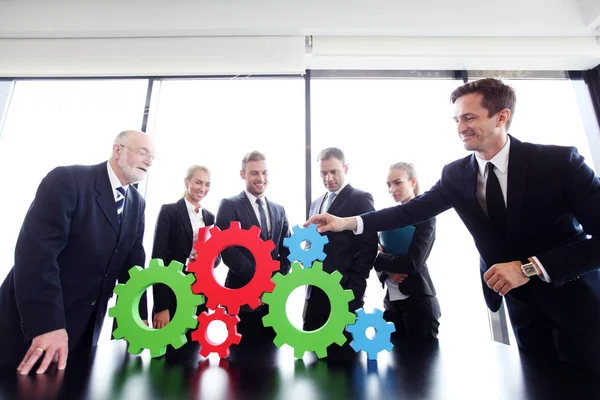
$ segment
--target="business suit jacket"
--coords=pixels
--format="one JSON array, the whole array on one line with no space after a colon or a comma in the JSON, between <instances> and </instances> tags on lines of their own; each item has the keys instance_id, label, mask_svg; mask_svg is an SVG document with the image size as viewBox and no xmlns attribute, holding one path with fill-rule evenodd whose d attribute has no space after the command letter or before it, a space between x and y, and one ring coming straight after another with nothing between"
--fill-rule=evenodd
<instances>
[{"instance_id":1,"label":"business suit jacket","mask_svg":"<svg viewBox=\"0 0 600 400\"><path fill-rule=\"evenodd\" d=\"M511 136L508 171L507 194L507 227L504 235L495 230L475 198L477 163L474 154L444 166L441 178L429 191L405 204L361 216L366 230L386 230L422 221L453 207L472 235L481 257L481 275L493 264L518 260L533 256L538 258L552 279L552 284L545 283L537 278L531 279L526 285L510 291L529 304L534 303L554 320L573 327L597 326L600 319L600 222L600 181L573 147L565 147L524 143ZM484 295L489 308L494 312L500 307L501 297L483 284Z\"/></svg>"},{"instance_id":2,"label":"business suit jacket","mask_svg":"<svg viewBox=\"0 0 600 400\"><path fill-rule=\"evenodd\" d=\"M327 256L323 262L323 269L327 272L340 271L343 276L341 283L344 288L353 290L356 299L351 302L351 310L362 306L362 300L366 287L366 281L372 268L377 252L377 245L378 241L377 232L372 231L362 235L356 235L349 231L342 232L327 232L328 242L323 249ZM374 210L373 197L368 193L354 188L348 183L334 199L327 212L333 215L341 217L347 217L364 213ZM311 203L310 216L319 214L326 196L323 195Z\"/></svg>"},{"instance_id":3,"label":"business suit jacket","mask_svg":"<svg viewBox=\"0 0 600 400\"><path fill-rule=\"evenodd\" d=\"M0 358L8 364L16 364L23 356L33 338L44 333L63 328L67 330L70 350L77 345L89 324L93 324L91 343L95 345L100 333L108 302L117 280L122 282L128 279L128 271L133 265L144 266L145 256L143 244L145 202L134 186L130 186L126 194L122 222L119 226L113 191L108 176L106 162L92 166L68 166L55 168L40 183L34 200L25 217L15 249L15 263L0 289ZM147 319L144 299L140 307L142 319Z\"/></svg>"},{"instance_id":4,"label":"business suit jacket","mask_svg":"<svg viewBox=\"0 0 600 400\"><path fill-rule=\"evenodd\" d=\"M177 261L184 264L189 256L193 245L193 231L185 200L183 198L175 203L167 204L163 205L160 210L156 226L152 255L152 258L159 258L163 260L165 266L169 265L172 261ZM166 285L160 284L153 285L154 308L156 312L169 309L171 318L173 317L176 307L176 301L173 294ZM204 208L202 208L202 214L204 222L207 227L215 223L215 218L213 214ZM220 260L220 255L215 262L215 266L219 264Z\"/></svg>"},{"instance_id":5,"label":"business suit jacket","mask_svg":"<svg viewBox=\"0 0 600 400\"><path fill-rule=\"evenodd\" d=\"M436 294L434 286L430 276L426 262L433 246L435 239L436 219L432 218L415 225L415 229L412 240L409 246L407 254L403 255L397 255L389 253L381 252L377 255L374 266L375 270L379 272L386 272L399 273L408 275L406 279L398 285L399 290L404 294L412 296L435 296ZM385 273L380 276L380 280L384 283L387 276Z\"/></svg>"},{"instance_id":6,"label":"business suit jacket","mask_svg":"<svg viewBox=\"0 0 600 400\"><path fill-rule=\"evenodd\" d=\"M245 192L243 191L239 195L228 198L222 200L217 213L216 224L221 230L229 229L230 222L235 221L240 222L242 229L248 230L253 226L261 226ZM254 275L255 263L250 251L242 247L229 247L221 253L223 261L229 269L225 283L226 287L234 289L239 288L247 284ZM271 253L272 259L280 262L280 273L286 275L290 268L290 263L287 258L289 251L287 247L283 246L284 237L289 237L289 223L283 207L267 199L267 206L270 217L271 233L271 240L276 244Z\"/></svg>"}]
</instances>

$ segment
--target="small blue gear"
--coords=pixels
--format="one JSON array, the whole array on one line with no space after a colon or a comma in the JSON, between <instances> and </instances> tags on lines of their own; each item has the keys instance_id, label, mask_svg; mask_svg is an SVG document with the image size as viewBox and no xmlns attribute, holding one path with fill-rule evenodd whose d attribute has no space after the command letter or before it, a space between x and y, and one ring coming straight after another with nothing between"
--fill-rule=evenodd
<instances>
[{"instance_id":1,"label":"small blue gear","mask_svg":"<svg viewBox=\"0 0 600 400\"><path fill-rule=\"evenodd\" d=\"M318 260L322 261L326 258L326 254L323 251L324 245L328 243L328 237L318 233L316 224L310 224L307 228L303 228L297 225L292 228L293 234L288 238L284 238L283 245L289 248L290 252L287 258L292 263L296 261L301 262L304 268L312 268L312 262ZM301 246L302 241L306 241L310 243L310 248L304 250Z\"/></svg>"},{"instance_id":2,"label":"small blue gear","mask_svg":"<svg viewBox=\"0 0 600 400\"><path fill-rule=\"evenodd\" d=\"M361 350L366 352L369 360L376 360L379 352L383 350L391 351L393 346L390 340L391 333L395 332L395 325L391 322L386 322L383 318L383 311L379 309L375 309L373 313L368 314L361 308L356 310L357 318L355 324L347 326L346 330L352 334L353 340L350 344L357 353ZM370 340L366 335L366 330L371 327L375 328L375 336Z\"/></svg>"}]
</instances>

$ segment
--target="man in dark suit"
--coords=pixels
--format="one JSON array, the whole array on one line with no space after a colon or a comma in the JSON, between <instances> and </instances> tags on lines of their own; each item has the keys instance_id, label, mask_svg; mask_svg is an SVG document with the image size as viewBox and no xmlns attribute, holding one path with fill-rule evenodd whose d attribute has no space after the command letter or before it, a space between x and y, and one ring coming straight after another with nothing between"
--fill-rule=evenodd
<instances>
[{"instance_id":1,"label":"man in dark suit","mask_svg":"<svg viewBox=\"0 0 600 400\"><path fill-rule=\"evenodd\" d=\"M560 359L600 373L600 215L600 181L574 148L523 143L507 134L516 101L514 90L495 79L483 79L460 86L452 94L459 137L467 150L475 153L445 166L440 180L427 192L406 204L344 220L325 215L307 221L322 224L320 230L353 230L357 232L390 229L422 221L453 207L471 232L481 257L480 267L487 306L493 311L498 310L504 295L518 345L523 351L554 359Z\"/></svg>"},{"instance_id":2,"label":"man in dark suit","mask_svg":"<svg viewBox=\"0 0 600 400\"><path fill-rule=\"evenodd\" d=\"M349 310L353 312L363 306L363 298L366 288L366 282L373 265L377 252L377 232L371 232L367 234L358 236L354 235L350 232L327 233L328 242L323 249L327 256L323 262L323 270L327 272L340 271L343 276L341 283L344 289L352 289L355 299L349 303ZM368 193L355 188L345 182L348 166L345 161L344 153L339 148L331 147L321 151L317 159L320 169L320 175L327 192L311 203L310 216L325 212L341 217L345 217L364 213L375 210L372 196ZM304 311L304 330L310 331L315 330L324 325L329 316L330 310L329 301L326 294L317 287L308 287ZM336 352L339 347L335 344L328 348L328 356L332 358L332 352ZM344 346L352 352L347 342Z\"/></svg>"},{"instance_id":3,"label":"man in dark suit","mask_svg":"<svg viewBox=\"0 0 600 400\"><path fill-rule=\"evenodd\" d=\"M272 240L275 246L271 254L273 260L279 261L281 274L287 274L290 268L290 263L287 258L289 251L283 244L284 237L289 237L289 224L284 208L266 198L265 193L268 183L268 171L265 156L257 150L244 155L240 177L245 181L246 189L238 195L222 200L217 213L216 224L221 230L228 229L232 221L240 222L242 229L249 229L253 226L261 227L261 239L266 240ZM255 269L255 262L249 250L241 247L229 247L221 253L224 264L229 268L225 284L229 288L236 289L244 286L252 279ZM275 335L271 327L263 328L262 317L268 313L268 305L262 305L252 311L249 306L242 306L239 315L241 321L238 326L238 331L242 336L242 345L250 339L263 339L272 340Z\"/></svg>"},{"instance_id":4,"label":"man in dark suit","mask_svg":"<svg viewBox=\"0 0 600 400\"><path fill-rule=\"evenodd\" d=\"M76 349L92 347L97 343L108 303L116 282L128 279L128 270L135 265L144 266L145 258L143 243L145 201L132 184L143 179L152 163L155 151L153 141L146 134L136 131L125 131L118 135L113 145L110 161L91 166L78 165L54 168L42 181L24 220L15 249L15 263L0 289L0 364L15 367L22 358L19 368L21 374L26 374L43 357L37 373L44 373L51 361L58 361L58 369L65 369L68 352ZM146 321L145 300L140 306L141 318Z\"/></svg>"}]
</instances>

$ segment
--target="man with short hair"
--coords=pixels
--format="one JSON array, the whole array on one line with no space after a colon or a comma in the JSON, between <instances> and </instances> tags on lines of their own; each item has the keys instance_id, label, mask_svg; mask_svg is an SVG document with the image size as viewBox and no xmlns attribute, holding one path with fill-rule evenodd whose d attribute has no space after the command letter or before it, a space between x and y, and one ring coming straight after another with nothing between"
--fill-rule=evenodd
<instances>
[{"instance_id":1,"label":"man with short hair","mask_svg":"<svg viewBox=\"0 0 600 400\"><path fill-rule=\"evenodd\" d=\"M319 231L353 229L356 233L389 230L426 220L450 208L454 208L471 233L480 254L480 269L486 303L491 311L497 311L505 298L518 346L523 351L548 358L562 360L600 373L600 180L586 164L575 148L524 143L507 134L517 101L514 90L497 79L483 79L460 86L452 94L459 137L465 148L473 153L444 167L441 178L429 191L405 204L354 217L342 219L328 215L318 215L306 221L320 224Z\"/></svg>"},{"instance_id":2,"label":"man with short hair","mask_svg":"<svg viewBox=\"0 0 600 400\"><path fill-rule=\"evenodd\" d=\"M240 177L245 181L245 190L239 194L222 200L219 206L216 219L216 226L223 230L228 229L232 221L240 222L242 229L248 230L253 226L261 227L261 239L266 240L272 240L275 246L271 253L272 259L280 262L280 274L287 274L290 268L290 263L287 258L289 251L283 244L284 237L289 237L289 225L284 207L266 198L265 194L268 183L268 172L266 158L263 154L257 151L252 151L243 157L240 173ZM256 267L255 261L248 249L241 247L229 247L221 253L223 262L229 269L225 284L229 288L235 289L245 286L253 278ZM262 317L268 313L268 305L262 305L253 310L248 306L241 306L239 315L240 319L238 331L242 336L242 345L250 340L261 339L272 340L274 336L272 328L263 328Z\"/></svg>"},{"instance_id":3,"label":"man with short hair","mask_svg":"<svg viewBox=\"0 0 600 400\"><path fill-rule=\"evenodd\" d=\"M354 235L350 232L328 232L328 242L323 249L327 256L323 262L323 270L329 273L339 271L343 276L341 284L344 289L352 289L355 299L349 303L349 311L353 312L363 306L363 298L366 288L367 280L377 254L377 232L373 232L363 235ZM321 179L327 191L312 203L310 209L310 216L325 212L341 217L346 217L375 210L372 196L368 193L353 187L345 181L348 170L344 154L341 149L334 147L323 149L319 154L318 159ZM317 287L310 286L307 290L304 312L304 330L313 331L323 326L329 317L330 311L330 303L325 293ZM331 358L345 358L354 353L347 342L340 351L337 343L329 346L327 355Z\"/></svg>"},{"instance_id":4,"label":"man with short hair","mask_svg":"<svg viewBox=\"0 0 600 400\"><path fill-rule=\"evenodd\" d=\"M143 246L145 200L132 184L144 178L154 159L155 149L152 139L143 132L129 130L119 134L112 147L112 153L108 162L90 166L74 165L54 168L42 181L24 220L15 249L15 263L0 289L0 364L17 367L21 374L27 374L38 361L42 360L36 373L44 373L52 361L58 361L58 369L65 369L69 350L90 348L96 345L102 326L107 306L117 280L122 282L128 279L128 271L133 265L144 266L145 256ZM144 299L140 305L140 313L143 320L147 319Z\"/></svg>"}]
</instances>

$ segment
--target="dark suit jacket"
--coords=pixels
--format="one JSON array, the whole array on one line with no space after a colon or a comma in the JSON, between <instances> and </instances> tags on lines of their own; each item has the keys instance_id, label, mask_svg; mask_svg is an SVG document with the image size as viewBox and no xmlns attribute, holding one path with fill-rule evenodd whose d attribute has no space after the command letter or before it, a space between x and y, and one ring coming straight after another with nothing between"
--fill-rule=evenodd
<instances>
[{"instance_id":1,"label":"dark suit jacket","mask_svg":"<svg viewBox=\"0 0 600 400\"><path fill-rule=\"evenodd\" d=\"M159 258L163 260L165 267L173 261L177 261L185 264L193 246L193 234L192 227L185 200L183 198L175 203L167 204L162 206L158 216L156 227L152 254L152 258ZM155 312L162 311L168 308L171 312L169 316L173 317L176 306L175 298L168 286L161 284L153 285L154 305ZM206 227L215 224L215 216L203 207L202 214ZM215 266L219 264L220 257L215 261Z\"/></svg>"},{"instance_id":2,"label":"dark suit jacket","mask_svg":"<svg viewBox=\"0 0 600 400\"><path fill-rule=\"evenodd\" d=\"M351 303L351 309L362 305L362 300L366 287L366 281L372 268L377 252L377 245L378 241L377 232L373 231L362 235L356 235L349 231L335 233L327 232L328 242L323 249L327 256L323 262L323 270L330 273L336 270L340 271L343 276L341 283L344 288L353 290L356 299ZM335 198L328 211L330 214L341 217L348 217L368 212L374 210L373 197L368 193L355 188L348 184L339 193ZM326 195L322 195L310 205L310 216L318 214Z\"/></svg>"},{"instance_id":3,"label":"dark suit jacket","mask_svg":"<svg viewBox=\"0 0 600 400\"><path fill-rule=\"evenodd\" d=\"M249 229L253 226L261 226L245 192L241 192L239 195L224 199L220 203L215 224L222 230L228 229L231 221L236 221L240 222L242 229ZM222 259L229 269L225 284L229 288L239 288L247 284L254 275L255 263L250 251L241 247L230 247L222 252ZM289 251L287 247L283 246L283 239L290 236L288 220L283 207L267 199L268 212L270 216L271 234L271 240L275 243L275 247L271 252L272 259L280 262L280 273L286 275L290 268L290 263L287 258Z\"/></svg>"},{"instance_id":4,"label":"dark suit jacket","mask_svg":"<svg viewBox=\"0 0 600 400\"><path fill-rule=\"evenodd\" d=\"M119 225L114 198L108 175L106 162L97 165L58 167L50 172L41 182L33 202L25 218L16 244L15 263L0 289L0 351L2 360L11 364L20 361L33 338L49 331L67 328L70 350L76 346L89 323L93 324L92 344L97 343L107 306L117 280L123 282L128 279L128 271L133 265L144 266L145 256L143 244L145 201L135 188L130 184L126 197L121 225ZM142 318L147 319L145 299L140 308Z\"/></svg>"},{"instance_id":5,"label":"dark suit jacket","mask_svg":"<svg viewBox=\"0 0 600 400\"><path fill-rule=\"evenodd\" d=\"M477 163L474 154L444 166L441 178L429 191L405 204L361 216L366 230L386 230L420 222L453 207L472 235L481 257L481 275L493 264L518 260L533 256L538 258L552 279L551 285L536 278L529 280L524 295L556 320L571 324L575 319L580 322L586 319L595 324L600 320L600 182L574 147L564 147L523 143L511 136L508 171L507 206L507 235L502 235L495 231L475 198ZM483 284L484 294L489 309L496 311L501 303L501 297Z\"/></svg>"},{"instance_id":6,"label":"dark suit jacket","mask_svg":"<svg viewBox=\"0 0 600 400\"><path fill-rule=\"evenodd\" d=\"M398 285L399 290L404 294L413 296L417 295L434 296L436 295L435 289L430 276L426 262L432 249L435 238L436 221L434 217L421 223L415 225L415 230L408 251L407 255L396 255L389 253L382 252L378 253L374 266L375 270L379 272L385 271L395 273L400 273L408 275L406 279ZM383 284L387 276L385 273L379 277Z\"/></svg>"}]
</instances>

